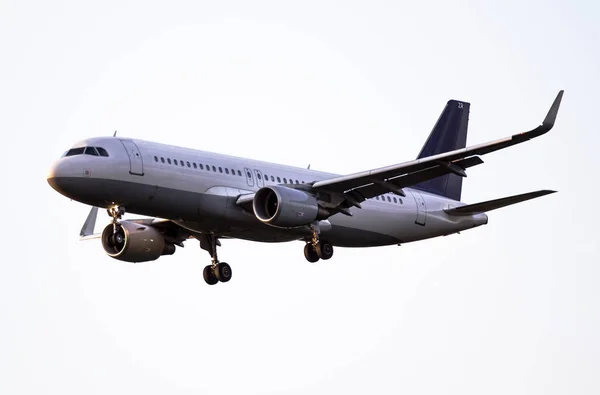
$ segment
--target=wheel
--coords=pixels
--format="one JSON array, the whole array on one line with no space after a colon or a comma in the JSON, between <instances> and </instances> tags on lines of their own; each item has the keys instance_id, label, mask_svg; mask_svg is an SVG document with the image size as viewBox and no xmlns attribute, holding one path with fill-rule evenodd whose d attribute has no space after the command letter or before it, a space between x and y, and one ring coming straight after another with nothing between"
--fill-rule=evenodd
<instances>
[{"instance_id":1,"label":"wheel","mask_svg":"<svg viewBox=\"0 0 600 395\"><path fill-rule=\"evenodd\" d=\"M122 249L124 245L125 241L125 235L122 227L119 226L116 232L111 236L110 237L110 241L112 245L120 249Z\"/></svg>"},{"instance_id":2,"label":"wheel","mask_svg":"<svg viewBox=\"0 0 600 395\"><path fill-rule=\"evenodd\" d=\"M313 247L311 243L306 243L305 247L304 248L304 255L307 260L312 263L313 263L317 262L320 258L317 252Z\"/></svg>"},{"instance_id":3,"label":"wheel","mask_svg":"<svg viewBox=\"0 0 600 395\"><path fill-rule=\"evenodd\" d=\"M219 281L223 282L227 282L231 279L232 275L232 271L230 265L224 262L223 262L216 264L215 273L216 277Z\"/></svg>"},{"instance_id":4,"label":"wheel","mask_svg":"<svg viewBox=\"0 0 600 395\"><path fill-rule=\"evenodd\" d=\"M319 255L321 259L326 260L331 258L334 252L332 244L326 241L320 241Z\"/></svg>"},{"instance_id":5,"label":"wheel","mask_svg":"<svg viewBox=\"0 0 600 395\"><path fill-rule=\"evenodd\" d=\"M219 281L216 276L214 271L212 265L211 265L204 267L203 275L205 282L209 285L214 285Z\"/></svg>"}]
</instances>

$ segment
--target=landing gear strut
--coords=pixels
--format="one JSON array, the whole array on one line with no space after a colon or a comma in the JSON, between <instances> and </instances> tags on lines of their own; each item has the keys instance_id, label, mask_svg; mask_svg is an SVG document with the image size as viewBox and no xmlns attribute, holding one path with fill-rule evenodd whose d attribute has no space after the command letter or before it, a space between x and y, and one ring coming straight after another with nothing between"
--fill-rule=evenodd
<instances>
[{"instance_id":1,"label":"landing gear strut","mask_svg":"<svg viewBox=\"0 0 600 395\"><path fill-rule=\"evenodd\" d=\"M112 221L114 229L114 233L116 233L116 230L119 224L119 221L125 213L125 208L117 205L108 208L107 211L108 215L113 219Z\"/></svg>"},{"instance_id":2,"label":"landing gear strut","mask_svg":"<svg viewBox=\"0 0 600 395\"><path fill-rule=\"evenodd\" d=\"M319 230L317 226L311 225L312 235L311 240L307 242L304 248L304 253L305 257L308 261L312 263L316 262L320 259L326 260L331 258L333 254L333 245L329 242L325 240L320 240L319 235Z\"/></svg>"},{"instance_id":3,"label":"landing gear strut","mask_svg":"<svg viewBox=\"0 0 600 395\"><path fill-rule=\"evenodd\" d=\"M125 213L125 208L117 205L107 208L107 212L110 217L112 217L113 233L110 238L111 244L121 249L125 241L125 235L119 221Z\"/></svg>"},{"instance_id":4,"label":"landing gear strut","mask_svg":"<svg viewBox=\"0 0 600 395\"><path fill-rule=\"evenodd\" d=\"M203 272L203 276L206 283L210 285L214 285L218 282L228 282L232 276L232 271L230 265L225 262L219 262L217 255L217 246L220 246L220 243L215 235L209 234L203 234L200 238L200 247L208 252L211 256L212 264L205 267Z\"/></svg>"}]
</instances>

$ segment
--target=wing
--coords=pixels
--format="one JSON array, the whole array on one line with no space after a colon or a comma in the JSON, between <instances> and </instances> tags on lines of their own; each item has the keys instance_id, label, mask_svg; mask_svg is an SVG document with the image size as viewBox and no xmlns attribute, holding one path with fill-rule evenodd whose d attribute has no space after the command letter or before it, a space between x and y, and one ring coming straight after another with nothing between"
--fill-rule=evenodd
<instances>
[{"instance_id":1,"label":"wing","mask_svg":"<svg viewBox=\"0 0 600 395\"><path fill-rule=\"evenodd\" d=\"M494 141L394 165L315 182L312 186L312 191L337 194L341 194L346 202L355 206L360 207L359 203L367 199L390 191L404 196L402 189L439 176L452 173L466 178L465 169L482 163L480 156L524 142L547 133L554 125L563 94L561 89L542 124L534 129L527 132L517 134Z\"/></svg>"}]
</instances>

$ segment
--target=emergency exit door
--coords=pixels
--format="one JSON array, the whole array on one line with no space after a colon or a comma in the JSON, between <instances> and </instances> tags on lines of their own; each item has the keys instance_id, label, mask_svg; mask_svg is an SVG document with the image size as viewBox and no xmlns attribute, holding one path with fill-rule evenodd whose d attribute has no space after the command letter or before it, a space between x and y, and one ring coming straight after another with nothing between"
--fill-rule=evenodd
<instances>
[{"instance_id":1,"label":"emergency exit door","mask_svg":"<svg viewBox=\"0 0 600 395\"><path fill-rule=\"evenodd\" d=\"M415 191L411 191L416 204L416 213L417 215L415 221L416 224L425 226L426 222L427 214L427 209L425 201L423 197L419 192Z\"/></svg>"}]
</instances>

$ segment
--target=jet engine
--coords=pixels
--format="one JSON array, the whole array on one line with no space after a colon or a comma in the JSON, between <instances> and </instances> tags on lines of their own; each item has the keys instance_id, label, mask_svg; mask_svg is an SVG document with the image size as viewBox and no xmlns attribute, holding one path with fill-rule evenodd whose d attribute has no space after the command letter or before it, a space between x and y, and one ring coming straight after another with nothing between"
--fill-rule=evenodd
<instances>
[{"instance_id":1,"label":"jet engine","mask_svg":"<svg viewBox=\"0 0 600 395\"><path fill-rule=\"evenodd\" d=\"M103 231L101 238L103 247L105 251L109 256L118 260L130 262L143 262L155 260L163 255L172 255L175 251L175 245L166 242L162 234L155 228L145 225L129 221L121 221L117 227L117 231L115 234L113 224L107 225Z\"/></svg>"},{"instance_id":2,"label":"jet engine","mask_svg":"<svg viewBox=\"0 0 600 395\"><path fill-rule=\"evenodd\" d=\"M257 191L253 200L253 210L257 218L264 223L275 227L290 228L302 226L310 224L316 220L324 219L330 216L329 212L319 206L316 197L303 191L283 186L270 186L261 188Z\"/></svg>"}]
</instances>

